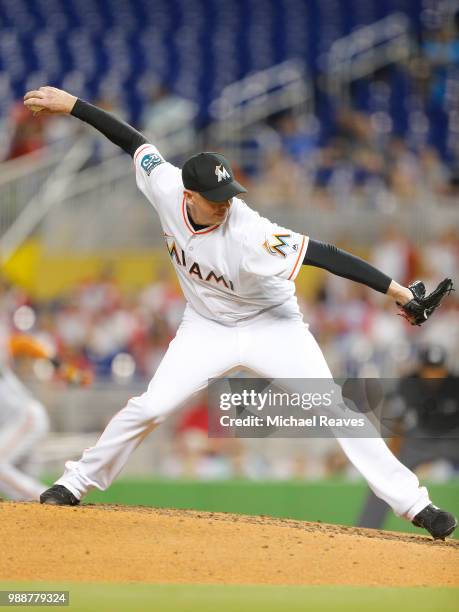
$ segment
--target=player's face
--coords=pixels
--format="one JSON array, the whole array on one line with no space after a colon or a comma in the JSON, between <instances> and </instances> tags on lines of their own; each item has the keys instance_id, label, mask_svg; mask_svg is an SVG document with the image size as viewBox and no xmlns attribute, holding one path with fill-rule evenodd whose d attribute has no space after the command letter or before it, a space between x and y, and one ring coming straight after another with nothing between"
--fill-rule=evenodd
<instances>
[{"instance_id":1,"label":"player's face","mask_svg":"<svg viewBox=\"0 0 459 612\"><path fill-rule=\"evenodd\" d=\"M231 199L221 202L213 202L205 198L197 192L187 190L186 192L188 207L194 222L201 225L207 225L220 224L224 222L227 216L231 203Z\"/></svg>"}]
</instances>

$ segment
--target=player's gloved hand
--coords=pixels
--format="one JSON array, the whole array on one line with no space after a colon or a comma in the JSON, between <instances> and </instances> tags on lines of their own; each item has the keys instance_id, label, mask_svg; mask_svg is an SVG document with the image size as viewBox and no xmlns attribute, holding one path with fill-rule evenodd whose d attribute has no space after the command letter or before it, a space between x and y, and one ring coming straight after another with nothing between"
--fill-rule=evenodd
<instances>
[{"instance_id":1,"label":"player's gloved hand","mask_svg":"<svg viewBox=\"0 0 459 612\"><path fill-rule=\"evenodd\" d=\"M71 385L85 387L90 385L93 381L93 374L88 370L84 370L68 363L62 362L57 358L51 359L51 361L56 369L57 374L60 379Z\"/></svg>"},{"instance_id":2,"label":"player's gloved hand","mask_svg":"<svg viewBox=\"0 0 459 612\"><path fill-rule=\"evenodd\" d=\"M413 325L419 326L426 321L440 304L444 297L453 291L453 283L451 279L445 278L430 294L426 295L426 289L424 283L419 280L414 282L408 286L413 295L412 299L403 305L398 302L396 303L400 308L400 315L407 319Z\"/></svg>"},{"instance_id":3,"label":"player's gloved hand","mask_svg":"<svg viewBox=\"0 0 459 612\"><path fill-rule=\"evenodd\" d=\"M69 364L63 364L60 369L59 372L60 377L66 382L71 385L84 387L89 386L92 382L92 373L87 370L83 370Z\"/></svg>"}]
</instances>

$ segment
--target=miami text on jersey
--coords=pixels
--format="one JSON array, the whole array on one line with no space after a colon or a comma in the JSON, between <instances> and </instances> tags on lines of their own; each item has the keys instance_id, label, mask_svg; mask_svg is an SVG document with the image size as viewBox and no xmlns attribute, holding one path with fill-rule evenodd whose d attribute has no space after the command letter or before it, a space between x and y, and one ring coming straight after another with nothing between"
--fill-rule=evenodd
<instances>
[{"instance_id":1,"label":"miami text on jersey","mask_svg":"<svg viewBox=\"0 0 459 612\"><path fill-rule=\"evenodd\" d=\"M184 250L179 247L178 249L174 237L164 233L167 248L172 261L174 262L179 266L184 266L190 276L195 276L204 282L213 282L217 284L221 283L228 289L234 292L234 286L232 280L226 280L223 274L217 274L214 270L210 270L207 274L201 270L201 266L196 262L187 262Z\"/></svg>"}]
</instances>

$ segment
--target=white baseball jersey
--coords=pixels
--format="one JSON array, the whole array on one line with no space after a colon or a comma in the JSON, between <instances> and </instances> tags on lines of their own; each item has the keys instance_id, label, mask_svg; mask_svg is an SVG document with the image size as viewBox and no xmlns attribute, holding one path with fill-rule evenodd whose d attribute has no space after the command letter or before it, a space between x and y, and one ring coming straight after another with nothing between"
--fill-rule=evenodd
<instances>
[{"instance_id":1,"label":"white baseball jersey","mask_svg":"<svg viewBox=\"0 0 459 612\"><path fill-rule=\"evenodd\" d=\"M247 206L243 200L234 197L226 218L223 223L196 231L189 219L180 169L167 162L153 145L145 144L138 148L134 156L137 185L158 212L163 229L166 245L186 299L197 312L207 318L229 325L248 319L268 309L280 307L277 311L279 317L301 317L295 294L294 281L301 267L307 248L308 238L269 221ZM218 184L218 173L216 172L216 187Z\"/></svg>"}]
</instances>

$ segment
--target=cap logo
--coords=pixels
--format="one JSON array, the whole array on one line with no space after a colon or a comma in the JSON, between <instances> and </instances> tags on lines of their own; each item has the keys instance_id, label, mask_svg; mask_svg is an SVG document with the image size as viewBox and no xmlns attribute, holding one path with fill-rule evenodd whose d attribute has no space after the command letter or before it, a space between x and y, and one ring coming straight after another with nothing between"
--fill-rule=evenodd
<instances>
[{"instance_id":1,"label":"cap logo","mask_svg":"<svg viewBox=\"0 0 459 612\"><path fill-rule=\"evenodd\" d=\"M222 180L229 179L231 178L228 172L225 167L221 164L215 167L215 173L218 178L218 182L221 182Z\"/></svg>"}]
</instances>

